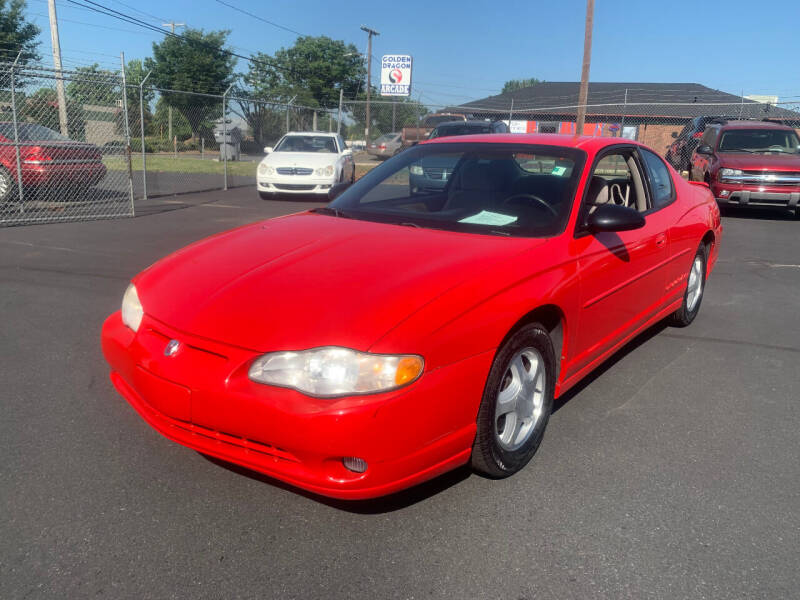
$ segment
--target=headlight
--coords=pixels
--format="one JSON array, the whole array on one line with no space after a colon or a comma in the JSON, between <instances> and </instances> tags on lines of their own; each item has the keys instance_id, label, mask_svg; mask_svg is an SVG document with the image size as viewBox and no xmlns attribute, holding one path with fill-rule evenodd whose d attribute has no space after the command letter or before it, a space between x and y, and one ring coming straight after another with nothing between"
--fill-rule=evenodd
<instances>
[{"instance_id":1,"label":"headlight","mask_svg":"<svg viewBox=\"0 0 800 600\"><path fill-rule=\"evenodd\" d=\"M318 176L332 176L334 173L334 165L329 165L327 166L316 169L315 174Z\"/></svg>"},{"instance_id":2,"label":"headlight","mask_svg":"<svg viewBox=\"0 0 800 600\"><path fill-rule=\"evenodd\" d=\"M722 178L736 176L741 176L743 173L743 171L738 169L722 168L719 172L719 177Z\"/></svg>"},{"instance_id":3,"label":"headlight","mask_svg":"<svg viewBox=\"0 0 800 600\"><path fill-rule=\"evenodd\" d=\"M278 352L266 354L255 360L249 370L249 378L255 382L292 388L312 396L327 397L375 393L402 387L415 381L422 374L424 363L422 357L415 355L385 355L365 353L343 347L321 347L304 351L292 352Z\"/></svg>"},{"instance_id":4,"label":"headlight","mask_svg":"<svg viewBox=\"0 0 800 600\"><path fill-rule=\"evenodd\" d=\"M123 323L135 332L137 331L141 323L143 315L143 308L138 297L137 291L134 285L130 284L126 290L123 297L121 309L121 316Z\"/></svg>"},{"instance_id":5,"label":"headlight","mask_svg":"<svg viewBox=\"0 0 800 600\"><path fill-rule=\"evenodd\" d=\"M418 165L412 165L410 168L410 173L414 175L423 175L424 173L422 167Z\"/></svg>"},{"instance_id":6,"label":"headlight","mask_svg":"<svg viewBox=\"0 0 800 600\"><path fill-rule=\"evenodd\" d=\"M264 176L272 175L274 172L274 168L268 165L264 164L260 164L258 168L258 174Z\"/></svg>"}]
</instances>

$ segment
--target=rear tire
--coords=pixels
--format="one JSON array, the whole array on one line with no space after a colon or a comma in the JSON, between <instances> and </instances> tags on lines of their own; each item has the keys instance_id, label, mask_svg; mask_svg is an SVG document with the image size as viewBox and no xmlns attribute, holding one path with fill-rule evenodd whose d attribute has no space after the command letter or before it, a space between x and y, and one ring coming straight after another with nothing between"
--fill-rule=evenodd
<instances>
[{"instance_id":1,"label":"rear tire","mask_svg":"<svg viewBox=\"0 0 800 600\"><path fill-rule=\"evenodd\" d=\"M539 447L552 409L555 383L555 356L552 342L546 329L537 322L524 326L513 334L497 352L486 383L477 419L477 430L472 452L472 468L490 478L503 478L512 475L522 469L531 459Z\"/></svg>"},{"instance_id":2,"label":"rear tire","mask_svg":"<svg viewBox=\"0 0 800 600\"><path fill-rule=\"evenodd\" d=\"M705 288L707 258L708 250L705 244L701 244L696 253L691 265L687 279L687 286L681 307L669 317L669 321L672 326L679 327L685 327L692 323L699 312Z\"/></svg>"}]
</instances>

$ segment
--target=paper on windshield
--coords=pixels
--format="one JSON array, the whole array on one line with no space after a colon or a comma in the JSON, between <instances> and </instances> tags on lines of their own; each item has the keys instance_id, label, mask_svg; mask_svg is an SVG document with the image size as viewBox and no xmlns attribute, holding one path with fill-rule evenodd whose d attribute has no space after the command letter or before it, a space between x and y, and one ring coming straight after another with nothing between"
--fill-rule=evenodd
<instances>
[{"instance_id":1,"label":"paper on windshield","mask_svg":"<svg viewBox=\"0 0 800 600\"><path fill-rule=\"evenodd\" d=\"M517 217L489 211L483 210L481 212L466 218L459 220L460 223L500 226L507 225L516 221L517 221Z\"/></svg>"}]
</instances>

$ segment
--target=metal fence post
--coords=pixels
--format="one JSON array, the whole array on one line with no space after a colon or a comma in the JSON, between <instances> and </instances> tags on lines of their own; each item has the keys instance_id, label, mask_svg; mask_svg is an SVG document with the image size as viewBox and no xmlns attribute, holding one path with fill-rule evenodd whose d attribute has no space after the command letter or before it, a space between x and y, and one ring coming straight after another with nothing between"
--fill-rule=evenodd
<instances>
[{"instance_id":1,"label":"metal fence post","mask_svg":"<svg viewBox=\"0 0 800 600\"><path fill-rule=\"evenodd\" d=\"M146 163L145 135L144 116L144 107L143 86L151 74L150 70L140 82L139 87L140 111L140 123L141 143L142 165L143 197L143 199L147 200L147 186Z\"/></svg>"},{"instance_id":2,"label":"metal fence post","mask_svg":"<svg viewBox=\"0 0 800 600\"><path fill-rule=\"evenodd\" d=\"M342 119L343 103L343 89L340 89L339 99L338 118L337 130L337 134L341 134Z\"/></svg>"},{"instance_id":3,"label":"metal fence post","mask_svg":"<svg viewBox=\"0 0 800 600\"><path fill-rule=\"evenodd\" d=\"M513 116L513 106L514 102L513 97L510 102L509 119L509 123L508 125L509 129L509 133L511 130L511 123Z\"/></svg>"},{"instance_id":4,"label":"metal fence post","mask_svg":"<svg viewBox=\"0 0 800 600\"><path fill-rule=\"evenodd\" d=\"M21 49L11 67L11 97L14 138L16 162L17 179L19 199L19 212L24 214L24 200L22 179L20 153L19 144L18 121L16 106L15 79L15 70L21 54Z\"/></svg>"},{"instance_id":5,"label":"metal fence post","mask_svg":"<svg viewBox=\"0 0 800 600\"><path fill-rule=\"evenodd\" d=\"M121 52L120 56L121 62L122 90L123 115L125 126L126 156L128 167L129 194L131 206L131 214L134 214L134 198L132 174L130 128L127 101L127 89L125 63L124 52Z\"/></svg>"},{"instance_id":6,"label":"metal fence post","mask_svg":"<svg viewBox=\"0 0 800 600\"><path fill-rule=\"evenodd\" d=\"M224 185L223 190L228 190L228 154L229 146L227 136L226 100L228 94L234 84L232 84L224 91L222 98L222 109L223 131L223 137L224 151L223 155L224 165Z\"/></svg>"}]
</instances>

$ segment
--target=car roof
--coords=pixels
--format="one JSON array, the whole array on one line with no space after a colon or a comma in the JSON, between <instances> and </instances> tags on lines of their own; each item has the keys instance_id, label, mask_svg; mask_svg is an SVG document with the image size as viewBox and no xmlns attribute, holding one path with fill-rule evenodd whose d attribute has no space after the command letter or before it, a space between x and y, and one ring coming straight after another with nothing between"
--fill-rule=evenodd
<instances>
[{"instance_id":1,"label":"car roof","mask_svg":"<svg viewBox=\"0 0 800 600\"><path fill-rule=\"evenodd\" d=\"M590 152L596 152L605 147L616 145L635 145L647 148L644 144L625 138L564 135L552 134L530 134L497 133L493 134L482 134L436 138L422 142L420 144L455 143L465 143L472 142L498 144L511 143L580 148Z\"/></svg>"},{"instance_id":2,"label":"car roof","mask_svg":"<svg viewBox=\"0 0 800 600\"><path fill-rule=\"evenodd\" d=\"M307 136L314 136L316 137L321 136L325 136L334 137L338 135L337 133L333 132L311 131L290 131L284 135Z\"/></svg>"},{"instance_id":3,"label":"car roof","mask_svg":"<svg viewBox=\"0 0 800 600\"><path fill-rule=\"evenodd\" d=\"M721 129L725 130L732 129L764 129L787 130L794 131L793 127L779 123L771 121L745 120L734 120L720 125Z\"/></svg>"}]
</instances>

